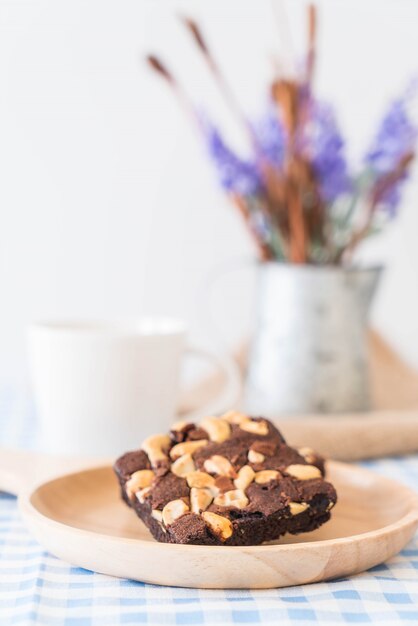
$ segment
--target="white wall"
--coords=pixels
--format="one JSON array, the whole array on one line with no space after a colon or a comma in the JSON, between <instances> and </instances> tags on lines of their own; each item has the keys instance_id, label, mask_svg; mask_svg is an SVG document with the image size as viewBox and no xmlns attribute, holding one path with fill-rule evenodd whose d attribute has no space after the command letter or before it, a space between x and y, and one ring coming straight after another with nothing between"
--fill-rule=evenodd
<instances>
[{"instance_id":1,"label":"white wall","mask_svg":"<svg viewBox=\"0 0 418 626\"><path fill-rule=\"evenodd\" d=\"M165 56L199 102L228 124L203 65L174 16L180 7L198 17L245 107L253 113L262 107L264 86L270 77L270 55L279 45L269 2L258 0L190 0L186 2L151 0L0 0L0 287L1 291L0 364L3 372L12 376L22 371L24 362L23 328L32 319L55 317L133 316L144 313L169 313L189 318L193 334L200 342L211 342L196 308L196 291L213 267L252 254L252 246L238 217L219 191L196 138L164 87L142 64L142 55L151 48ZM383 108L418 68L418 3L413 0L329 0L321 2L319 92L337 102L354 157L366 143ZM368 254L390 264L375 310L375 322L411 361L418 365L418 265L416 184L411 184L400 219L389 236L369 249ZM249 320L251 273L242 272L224 280L214 299L215 312L231 343L247 331ZM303 33L303 3L293 0L287 4L297 50Z\"/></svg>"}]
</instances>

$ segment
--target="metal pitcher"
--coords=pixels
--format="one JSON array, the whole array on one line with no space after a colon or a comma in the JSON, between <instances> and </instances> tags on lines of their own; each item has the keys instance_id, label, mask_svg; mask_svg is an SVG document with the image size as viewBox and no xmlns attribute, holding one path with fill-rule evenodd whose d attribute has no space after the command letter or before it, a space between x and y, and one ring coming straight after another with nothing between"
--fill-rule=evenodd
<instances>
[{"instance_id":1,"label":"metal pitcher","mask_svg":"<svg viewBox=\"0 0 418 626\"><path fill-rule=\"evenodd\" d=\"M260 414L270 417L287 414L347 412L368 410L370 403L366 333L369 308L381 273L381 268L364 269L327 266L299 266L272 262L259 265L256 299L256 323L250 351L245 391L244 409L253 415Z\"/></svg>"}]
</instances>

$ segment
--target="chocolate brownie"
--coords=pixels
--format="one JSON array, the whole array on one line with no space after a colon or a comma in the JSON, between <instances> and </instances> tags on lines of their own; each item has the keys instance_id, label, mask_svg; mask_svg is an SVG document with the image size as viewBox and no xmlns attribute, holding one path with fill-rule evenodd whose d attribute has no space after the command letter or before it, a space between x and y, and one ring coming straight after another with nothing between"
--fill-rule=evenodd
<instances>
[{"instance_id":1,"label":"chocolate brownie","mask_svg":"<svg viewBox=\"0 0 418 626\"><path fill-rule=\"evenodd\" d=\"M323 479L325 474L323 459L308 448L294 449L287 445L280 432L267 419L250 417L236 411L230 411L220 418L207 417L198 425L184 422L174 425L169 435L155 435L145 440L140 450L126 453L116 461L114 468L119 480L123 498L135 511L158 541L170 543L224 545L254 545L273 540L286 533L295 534L314 530L330 519L330 512L337 499L334 487Z\"/></svg>"}]
</instances>

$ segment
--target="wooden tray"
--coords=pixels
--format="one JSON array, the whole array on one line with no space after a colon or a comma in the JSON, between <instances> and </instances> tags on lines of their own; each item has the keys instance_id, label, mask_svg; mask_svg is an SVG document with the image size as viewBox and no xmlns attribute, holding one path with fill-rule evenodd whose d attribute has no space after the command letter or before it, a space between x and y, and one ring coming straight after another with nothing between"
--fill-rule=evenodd
<instances>
[{"instance_id":1,"label":"wooden tray","mask_svg":"<svg viewBox=\"0 0 418 626\"><path fill-rule=\"evenodd\" d=\"M131 510L121 500L117 481L110 466L86 469L50 478L66 468L74 470L76 463L23 453L0 451L0 489L19 492L20 507L28 527L42 545L53 554L77 566L102 573L156 584L215 589L232 588L248 588L257 589L304 584L357 573L383 562L401 550L411 538L418 524L418 496L407 487L366 470L337 462L330 462L328 468L330 479L337 488L339 500L332 513L332 519L315 532L297 536L288 536L278 542L260 546L243 547L167 545L156 542ZM38 483L32 486L35 475Z\"/></svg>"},{"instance_id":2,"label":"wooden tray","mask_svg":"<svg viewBox=\"0 0 418 626\"><path fill-rule=\"evenodd\" d=\"M410 453L418 451L418 373L404 362L378 333L370 330L370 366L373 402L374 408L371 412L354 414L314 415L287 418L279 418L275 421L291 445L300 446L309 445L327 457L342 460L355 460ZM221 382L219 378L214 376L203 381L189 392L186 404L183 408L185 412L197 406L209 396L214 395ZM245 371L246 347L237 351L236 357L241 369Z\"/></svg>"}]
</instances>

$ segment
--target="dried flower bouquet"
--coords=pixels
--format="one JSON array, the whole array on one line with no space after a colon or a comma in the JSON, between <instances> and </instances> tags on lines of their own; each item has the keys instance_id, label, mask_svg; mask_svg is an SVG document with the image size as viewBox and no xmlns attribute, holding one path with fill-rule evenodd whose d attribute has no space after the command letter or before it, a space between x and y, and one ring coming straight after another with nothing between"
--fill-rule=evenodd
<instances>
[{"instance_id":1,"label":"dried flower bouquet","mask_svg":"<svg viewBox=\"0 0 418 626\"><path fill-rule=\"evenodd\" d=\"M316 59L316 10L312 5L308 9L308 44L300 75L291 78L276 76L271 85L266 114L259 122L252 122L246 117L212 54L198 25L192 19L182 19L207 63L210 71L227 103L239 121L249 140L250 156L240 156L229 147L216 127L190 101L181 86L164 64L154 55L147 58L150 67L166 80L181 103L192 117L201 132L217 170L221 184L243 216L263 260L275 260L301 264L345 264L351 261L353 253L366 237L381 230L396 213L400 201L402 186L408 175L413 160L417 130L411 118L408 107L412 93L411 88L390 106L357 172L349 169L345 155L345 145L333 107L314 96L313 82Z\"/></svg>"}]
</instances>

